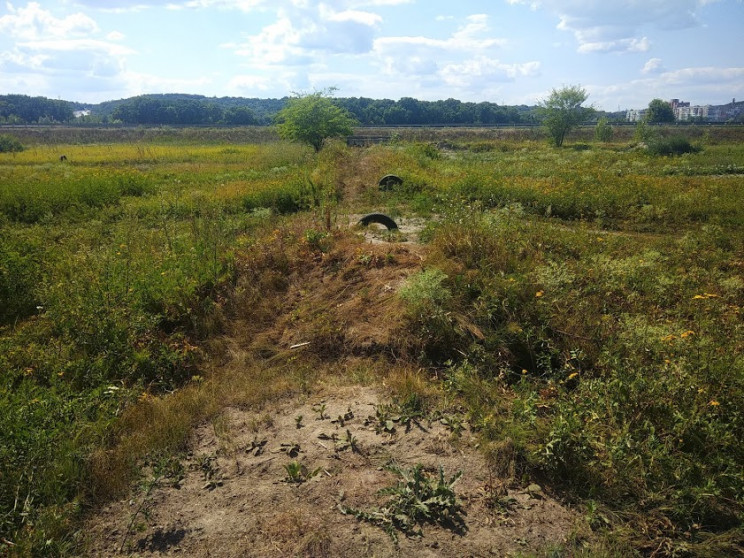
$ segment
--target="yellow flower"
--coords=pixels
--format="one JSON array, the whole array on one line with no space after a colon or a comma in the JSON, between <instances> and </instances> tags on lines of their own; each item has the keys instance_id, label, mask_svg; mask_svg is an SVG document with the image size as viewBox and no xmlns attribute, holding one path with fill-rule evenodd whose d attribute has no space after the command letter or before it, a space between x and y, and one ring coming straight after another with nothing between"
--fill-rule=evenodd
<instances>
[{"instance_id":1,"label":"yellow flower","mask_svg":"<svg viewBox=\"0 0 744 558\"><path fill-rule=\"evenodd\" d=\"M679 336L682 338L686 338L695 335L695 332L691 330L689 330L684 332Z\"/></svg>"},{"instance_id":2,"label":"yellow flower","mask_svg":"<svg viewBox=\"0 0 744 558\"><path fill-rule=\"evenodd\" d=\"M529 372L525 369L522 369L521 373L523 374L523 375L528 373Z\"/></svg>"},{"instance_id":3,"label":"yellow flower","mask_svg":"<svg viewBox=\"0 0 744 558\"><path fill-rule=\"evenodd\" d=\"M544 295L544 291L542 289L535 294L536 299L537 298L539 298L543 296Z\"/></svg>"},{"instance_id":4,"label":"yellow flower","mask_svg":"<svg viewBox=\"0 0 744 558\"><path fill-rule=\"evenodd\" d=\"M720 404L719 402L715 400L711 400L709 403L710 406L719 406Z\"/></svg>"},{"instance_id":5,"label":"yellow flower","mask_svg":"<svg viewBox=\"0 0 744 558\"><path fill-rule=\"evenodd\" d=\"M574 372L568 376L567 380L571 380L579 375L579 373L578 372Z\"/></svg>"}]
</instances>

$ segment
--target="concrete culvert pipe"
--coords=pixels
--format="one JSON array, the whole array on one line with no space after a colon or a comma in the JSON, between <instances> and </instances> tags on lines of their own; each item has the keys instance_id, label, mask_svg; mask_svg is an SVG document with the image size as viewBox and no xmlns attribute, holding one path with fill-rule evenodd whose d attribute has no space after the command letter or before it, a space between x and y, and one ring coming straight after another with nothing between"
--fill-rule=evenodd
<instances>
[{"instance_id":1,"label":"concrete culvert pipe","mask_svg":"<svg viewBox=\"0 0 744 558\"><path fill-rule=\"evenodd\" d=\"M381 213L371 213L366 215L360 219L359 224L363 226L367 226L372 223L376 223L380 224L384 226L389 230L393 230L398 229L398 226L393 219L386 215Z\"/></svg>"}]
</instances>

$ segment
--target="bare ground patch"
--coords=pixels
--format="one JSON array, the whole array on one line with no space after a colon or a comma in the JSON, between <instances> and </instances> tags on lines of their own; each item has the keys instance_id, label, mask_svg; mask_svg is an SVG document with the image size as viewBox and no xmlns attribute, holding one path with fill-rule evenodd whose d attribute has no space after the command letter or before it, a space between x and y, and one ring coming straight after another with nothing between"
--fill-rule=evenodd
<instances>
[{"instance_id":1,"label":"bare ground patch","mask_svg":"<svg viewBox=\"0 0 744 558\"><path fill-rule=\"evenodd\" d=\"M329 388L324 392L260 410L226 409L221 416L193 432L188 455L183 460L183 477L177 485L163 483L146 496L142 491L133 493L131 499L110 504L102 510L89 527L91 556L133 555L138 556L173 555L213 557L252 556L500 556L536 550L563 543L576 523L574 514L534 485L527 489L505 487L494 478L467 428L457 437L441 420L417 420L406 425L392 412L393 429L382 427L378 411L386 400L382 393L372 387ZM386 497L377 492L397 480L384 466L392 461L406 468L420 463L430 474L437 474L440 465L448 478L460 470L463 474L455 489L463 510L464 530L423 524L421 537L400 536L398 545L380 528L342 513L340 507L373 510L384 504ZM292 482L286 467L293 462L302 466L301 477ZM132 524L132 518L145 500L147 509Z\"/></svg>"}]
</instances>

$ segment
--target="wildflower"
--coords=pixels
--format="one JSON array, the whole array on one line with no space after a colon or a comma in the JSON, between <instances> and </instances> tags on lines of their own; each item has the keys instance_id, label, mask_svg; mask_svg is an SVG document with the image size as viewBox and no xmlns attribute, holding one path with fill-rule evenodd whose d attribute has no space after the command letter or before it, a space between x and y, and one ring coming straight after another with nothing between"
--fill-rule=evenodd
<instances>
[{"instance_id":1,"label":"wildflower","mask_svg":"<svg viewBox=\"0 0 744 558\"><path fill-rule=\"evenodd\" d=\"M691 330L689 330L684 332L679 336L682 338L686 338L695 335L695 332Z\"/></svg>"},{"instance_id":2,"label":"wildflower","mask_svg":"<svg viewBox=\"0 0 744 558\"><path fill-rule=\"evenodd\" d=\"M536 299L537 298L539 298L543 296L544 295L544 291L542 289L535 294Z\"/></svg>"},{"instance_id":3,"label":"wildflower","mask_svg":"<svg viewBox=\"0 0 744 558\"><path fill-rule=\"evenodd\" d=\"M577 372L572 372L567 378L567 380L571 380L579 375L579 373Z\"/></svg>"},{"instance_id":4,"label":"wildflower","mask_svg":"<svg viewBox=\"0 0 744 558\"><path fill-rule=\"evenodd\" d=\"M524 375L525 375L529 372L525 369L522 369L521 373Z\"/></svg>"},{"instance_id":5,"label":"wildflower","mask_svg":"<svg viewBox=\"0 0 744 558\"><path fill-rule=\"evenodd\" d=\"M712 400L709 402L709 406L718 406L721 404L716 400Z\"/></svg>"}]
</instances>

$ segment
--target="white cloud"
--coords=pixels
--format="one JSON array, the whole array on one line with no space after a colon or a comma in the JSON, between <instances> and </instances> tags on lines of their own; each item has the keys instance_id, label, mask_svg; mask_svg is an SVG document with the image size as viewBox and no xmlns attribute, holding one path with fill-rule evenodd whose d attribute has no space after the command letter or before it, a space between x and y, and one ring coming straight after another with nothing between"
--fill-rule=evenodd
<instances>
[{"instance_id":1,"label":"white cloud","mask_svg":"<svg viewBox=\"0 0 744 558\"><path fill-rule=\"evenodd\" d=\"M390 74L397 73L432 73L443 62L448 62L454 57L460 60L464 54L471 57L485 56L491 54L493 50L506 44L507 40L488 36L488 19L486 15L479 14L468 17L465 24L459 28L448 38L440 39L418 36L385 37L375 40L374 51L386 73ZM420 67L420 71L415 71L415 67Z\"/></svg>"},{"instance_id":2,"label":"white cloud","mask_svg":"<svg viewBox=\"0 0 744 558\"><path fill-rule=\"evenodd\" d=\"M642 29L649 27L664 29L682 29L700 25L698 10L702 6L718 0L678 0L674 3L667 0L576 0L542 0L537 2L531 2L532 8L542 8L554 13L559 18L558 29L572 33L579 45L578 50L583 53L598 52L647 51L649 46L648 38L639 36ZM528 4L523 0L505 0L510 4Z\"/></svg>"},{"instance_id":3,"label":"white cloud","mask_svg":"<svg viewBox=\"0 0 744 558\"><path fill-rule=\"evenodd\" d=\"M744 67L731 67L727 68L713 67L694 67L665 72L660 75L660 79L665 83L671 85L695 85L714 84L718 85L731 84L738 86L739 89L744 88Z\"/></svg>"},{"instance_id":4,"label":"white cloud","mask_svg":"<svg viewBox=\"0 0 744 558\"><path fill-rule=\"evenodd\" d=\"M94 20L82 13L73 14L63 18L55 18L50 12L43 10L38 2L29 2L25 8L15 8L12 3L7 3L8 14L0 17L0 32L16 39L25 40L31 40L55 38L65 38L89 34L98 31L98 27Z\"/></svg>"},{"instance_id":5,"label":"white cloud","mask_svg":"<svg viewBox=\"0 0 744 558\"><path fill-rule=\"evenodd\" d=\"M651 58L645 64L641 71L642 74L658 74L665 71L660 58Z\"/></svg>"},{"instance_id":6,"label":"white cloud","mask_svg":"<svg viewBox=\"0 0 744 558\"><path fill-rule=\"evenodd\" d=\"M247 36L241 45L229 44L222 46L234 48L236 54L250 58L252 63L259 65L273 64L304 65L317 61L318 57L325 54L362 54L370 51L373 46L375 29L382 21L381 17L375 13L361 10L343 9L339 10L328 4L298 0L292 0L293 9L279 8L276 21L262 29L259 33Z\"/></svg>"},{"instance_id":7,"label":"white cloud","mask_svg":"<svg viewBox=\"0 0 744 558\"><path fill-rule=\"evenodd\" d=\"M679 98L697 104L715 104L725 102L733 97L744 98L744 67L730 67L726 68L710 67L690 67L653 74L649 72L645 78L603 86L595 86L591 88L592 98L605 107L644 108L652 98L668 99Z\"/></svg>"},{"instance_id":8,"label":"white cloud","mask_svg":"<svg viewBox=\"0 0 744 558\"><path fill-rule=\"evenodd\" d=\"M583 42L578 49L578 52L583 53L608 52L645 52L649 50L650 46L650 42L646 36L641 38L628 38L611 41L597 42Z\"/></svg>"},{"instance_id":9,"label":"white cloud","mask_svg":"<svg viewBox=\"0 0 744 558\"><path fill-rule=\"evenodd\" d=\"M447 64L441 70L440 74L444 82L448 85L460 88L484 87L493 83L509 82L518 77L533 76L538 75L540 68L540 62L530 62L522 64L506 64L496 60L480 57L457 63Z\"/></svg>"}]
</instances>

